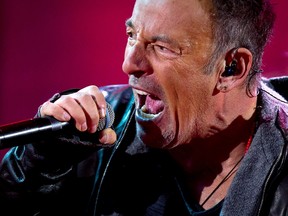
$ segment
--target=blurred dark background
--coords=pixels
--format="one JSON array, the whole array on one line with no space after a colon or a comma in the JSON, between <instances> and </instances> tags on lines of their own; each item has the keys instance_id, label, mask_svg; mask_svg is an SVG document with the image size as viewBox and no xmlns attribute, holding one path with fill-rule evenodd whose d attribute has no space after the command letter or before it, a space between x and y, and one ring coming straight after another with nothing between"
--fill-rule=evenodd
<instances>
[{"instance_id":1,"label":"blurred dark background","mask_svg":"<svg viewBox=\"0 0 288 216\"><path fill-rule=\"evenodd\" d=\"M125 27L124 22L131 14L134 0L127 0L123 1L115 0L100 1L95 0L0 0L0 125L34 117L39 105L45 101L56 92L74 87L82 87L92 84L101 85L121 83L127 83L127 78L121 69L126 41ZM275 33L272 41L267 48L264 57L264 74L266 77L288 75L288 15L286 11L288 7L288 0L273 0L277 14ZM0 157L6 151L1 150Z\"/></svg>"}]
</instances>

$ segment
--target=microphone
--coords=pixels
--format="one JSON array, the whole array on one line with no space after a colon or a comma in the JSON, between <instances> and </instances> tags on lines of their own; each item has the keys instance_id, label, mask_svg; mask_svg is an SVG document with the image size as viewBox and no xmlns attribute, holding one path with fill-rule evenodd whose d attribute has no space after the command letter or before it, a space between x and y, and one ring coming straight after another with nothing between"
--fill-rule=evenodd
<instances>
[{"instance_id":1,"label":"microphone","mask_svg":"<svg viewBox=\"0 0 288 216\"><path fill-rule=\"evenodd\" d=\"M32 119L25 120L0 126L0 150L23 144L34 143L32 142L44 140L58 135L61 133L65 134L65 130L69 128L73 128L72 122L61 122L50 116L45 117L40 117ZM107 103L106 115L105 118L100 118L97 129L98 132L106 128L111 127L113 123L115 118L115 114L111 105Z\"/></svg>"}]
</instances>

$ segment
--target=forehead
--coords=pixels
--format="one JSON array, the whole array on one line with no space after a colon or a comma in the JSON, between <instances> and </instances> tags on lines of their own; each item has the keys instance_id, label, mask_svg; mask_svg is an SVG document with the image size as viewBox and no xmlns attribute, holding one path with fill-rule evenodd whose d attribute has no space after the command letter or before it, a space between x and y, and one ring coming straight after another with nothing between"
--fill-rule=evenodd
<instances>
[{"instance_id":1,"label":"forehead","mask_svg":"<svg viewBox=\"0 0 288 216\"><path fill-rule=\"evenodd\" d=\"M158 31L159 34L164 34L168 32L173 33L171 32L194 33L200 33L207 32L211 31L211 25L210 14L212 10L211 0L136 0L131 19L129 23L133 24L134 27L140 31Z\"/></svg>"}]
</instances>

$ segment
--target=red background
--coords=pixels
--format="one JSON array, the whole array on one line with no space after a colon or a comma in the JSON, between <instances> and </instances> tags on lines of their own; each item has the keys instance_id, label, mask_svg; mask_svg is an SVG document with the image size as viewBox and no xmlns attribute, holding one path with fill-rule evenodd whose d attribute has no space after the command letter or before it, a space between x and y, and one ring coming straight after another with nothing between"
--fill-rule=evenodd
<instances>
[{"instance_id":1,"label":"red background","mask_svg":"<svg viewBox=\"0 0 288 216\"><path fill-rule=\"evenodd\" d=\"M48 99L53 93L72 87L83 87L94 83L99 86L107 84L126 83L127 79L121 69L126 41L125 27L124 22L131 14L134 0L110 0L104 1L94 0L0 0L0 125L33 117L39 105ZM267 48L264 57L264 75L269 77L280 75L288 75L288 14L286 10L288 6L288 0L274 0L277 17L275 32L273 40Z\"/></svg>"}]
</instances>

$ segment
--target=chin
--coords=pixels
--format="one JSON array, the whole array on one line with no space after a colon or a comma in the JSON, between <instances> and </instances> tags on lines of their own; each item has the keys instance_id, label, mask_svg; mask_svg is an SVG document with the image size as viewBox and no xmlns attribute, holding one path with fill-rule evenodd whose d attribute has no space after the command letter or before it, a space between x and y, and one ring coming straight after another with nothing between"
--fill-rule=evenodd
<instances>
[{"instance_id":1,"label":"chin","mask_svg":"<svg viewBox=\"0 0 288 216\"><path fill-rule=\"evenodd\" d=\"M160 127L157 125L150 122L151 123L146 122L144 125L142 121L141 124L137 123L137 137L147 146L153 148L165 149L169 149L171 138L171 136L167 136L168 133L166 133L162 130L165 130L165 127ZM165 126L167 127L167 123Z\"/></svg>"}]
</instances>

